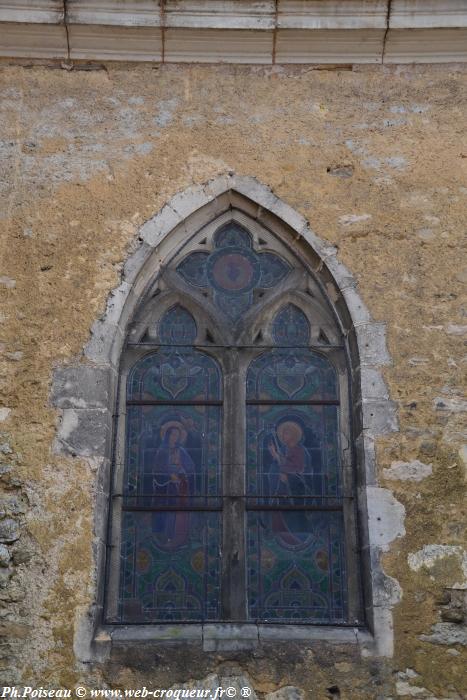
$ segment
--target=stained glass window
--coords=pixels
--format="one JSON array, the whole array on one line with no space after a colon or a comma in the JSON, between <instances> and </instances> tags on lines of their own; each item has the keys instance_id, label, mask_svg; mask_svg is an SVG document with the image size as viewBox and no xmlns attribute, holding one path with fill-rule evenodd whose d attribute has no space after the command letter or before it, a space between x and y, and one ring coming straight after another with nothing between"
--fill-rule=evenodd
<instances>
[{"instance_id":1,"label":"stained glass window","mask_svg":"<svg viewBox=\"0 0 467 700\"><path fill-rule=\"evenodd\" d=\"M219 551L222 528L220 500L221 400L222 395L221 374L217 361L185 344L194 342L197 332L195 320L184 308L175 305L162 318L159 327L160 349L145 356L134 365L127 379L127 413L125 469L123 485L120 604L121 622L157 622L219 619L220 584Z\"/></svg>"},{"instance_id":2,"label":"stained glass window","mask_svg":"<svg viewBox=\"0 0 467 700\"><path fill-rule=\"evenodd\" d=\"M140 340L128 344L117 454L113 499L112 572L115 594L108 606L107 621L122 624L226 621L283 624L349 624L351 597L348 591L349 533L349 472L345 470L341 435L348 432L342 413L345 366L339 343L312 344L311 338L325 338L334 321L329 318L325 335L307 305L309 277L299 260L265 234L264 240L233 219L194 241L187 252L183 247L169 266L170 274L163 278L162 296L147 300L147 328L142 309L135 324ZM244 321L246 312L257 319L250 329ZM316 285L313 299L322 294Z\"/></svg>"},{"instance_id":3,"label":"stained glass window","mask_svg":"<svg viewBox=\"0 0 467 700\"><path fill-rule=\"evenodd\" d=\"M312 621L343 622L346 615L345 566L338 436L338 401L336 372L325 357L305 348L309 343L310 329L305 314L290 303L277 313L272 322L272 336L276 347L252 362L247 374L247 447L246 459L248 504L248 561L249 617L266 621L308 620Z\"/></svg>"}]
</instances>

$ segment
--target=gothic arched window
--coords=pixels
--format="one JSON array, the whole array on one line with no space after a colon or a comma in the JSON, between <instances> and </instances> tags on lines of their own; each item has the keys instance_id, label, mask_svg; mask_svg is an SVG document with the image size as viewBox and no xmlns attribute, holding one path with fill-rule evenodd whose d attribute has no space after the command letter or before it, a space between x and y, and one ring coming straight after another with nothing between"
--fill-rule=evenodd
<instances>
[{"instance_id":1,"label":"gothic arched window","mask_svg":"<svg viewBox=\"0 0 467 700\"><path fill-rule=\"evenodd\" d=\"M229 212L191 237L156 274L130 327L122 360L111 520L111 550L105 620L124 624L211 621L329 624L354 624L360 620L349 411L348 373L343 341L332 305L308 267L306 259L246 215Z\"/></svg>"}]
</instances>

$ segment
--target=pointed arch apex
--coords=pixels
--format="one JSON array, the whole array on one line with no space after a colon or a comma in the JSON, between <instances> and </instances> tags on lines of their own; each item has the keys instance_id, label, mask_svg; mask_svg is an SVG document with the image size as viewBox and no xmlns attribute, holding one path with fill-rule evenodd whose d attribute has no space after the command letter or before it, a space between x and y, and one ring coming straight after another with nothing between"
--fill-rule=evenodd
<instances>
[{"instance_id":1,"label":"pointed arch apex","mask_svg":"<svg viewBox=\"0 0 467 700\"><path fill-rule=\"evenodd\" d=\"M143 224L138 233L139 237L151 247L156 247L176 227L203 208L222 198L226 201L227 209L231 204L230 197L231 193L239 195L254 204L259 208L269 211L295 231L298 237L304 237L308 243L320 258L324 260L337 254L337 249L317 236L310 227L306 218L274 193L271 188L252 176L241 176L230 172L218 176L202 184L191 185L175 194L153 217ZM257 218L262 214L258 209Z\"/></svg>"}]
</instances>

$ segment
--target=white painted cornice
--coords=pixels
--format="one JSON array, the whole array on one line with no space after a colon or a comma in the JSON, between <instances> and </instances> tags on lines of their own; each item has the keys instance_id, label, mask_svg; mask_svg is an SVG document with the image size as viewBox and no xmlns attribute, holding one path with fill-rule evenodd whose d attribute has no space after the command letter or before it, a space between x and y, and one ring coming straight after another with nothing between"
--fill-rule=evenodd
<instances>
[{"instance_id":1,"label":"white painted cornice","mask_svg":"<svg viewBox=\"0 0 467 700\"><path fill-rule=\"evenodd\" d=\"M454 28L467 27L467 0L392 0L390 27L396 29L421 29L444 28Z\"/></svg>"},{"instance_id":2,"label":"white painted cornice","mask_svg":"<svg viewBox=\"0 0 467 700\"><path fill-rule=\"evenodd\" d=\"M385 29L387 21L387 0L323 0L281 0L278 4L277 24L279 28L288 29L330 29L334 30L345 29Z\"/></svg>"},{"instance_id":3,"label":"white painted cornice","mask_svg":"<svg viewBox=\"0 0 467 700\"><path fill-rule=\"evenodd\" d=\"M277 63L393 63L467 61L467 0L0 0L0 56L9 57L171 62L246 63L272 64Z\"/></svg>"},{"instance_id":4,"label":"white painted cornice","mask_svg":"<svg viewBox=\"0 0 467 700\"><path fill-rule=\"evenodd\" d=\"M67 20L69 24L101 25L137 27L154 26L160 27L162 22L160 0L67 0L66 4L67 10Z\"/></svg>"},{"instance_id":5,"label":"white painted cornice","mask_svg":"<svg viewBox=\"0 0 467 700\"><path fill-rule=\"evenodd\" d=\"M32 24L39 23L58 24L64 22L64 5L63 0L0 0L0 22L16 22Z\"/></svg>"}]
</instances>

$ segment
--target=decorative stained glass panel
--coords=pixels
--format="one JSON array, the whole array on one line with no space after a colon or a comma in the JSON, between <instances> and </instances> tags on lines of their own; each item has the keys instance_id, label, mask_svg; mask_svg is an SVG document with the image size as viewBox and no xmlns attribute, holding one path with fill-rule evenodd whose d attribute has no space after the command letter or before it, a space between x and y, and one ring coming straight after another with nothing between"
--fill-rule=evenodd
<instances>
[{"instance_id":1,"label":"decorative stained glass panel","mask_svg":"<svg viewBox=\"0 0 467 700\"><path fill-rule=\"evenodd\" d=\"M295 620L322 623L343 622L346 617L345 563L338 430L338 393L336 371L325 357L306 348L310 337L310 325L304 313L293 304L288 304L277 313L272 322L272 336L277 347L252 362L247 373L247 434L246 457L248 508L247 557L249 602L248 613L250 618L268 622L291 622Z\"/></svg>"},{"instance_id":2,"label":"decorative stained glass panel","mask_svg":"<svg viewBox=\"0 0 467 700\"><path fill-rule=\"evenodd\" d=\"M288 304L277 313L273 321L272 335L276 345L297 346L309 344L310 332L310 325L304 313L293 304Z\"/></svg>"},{"instance_id":3,"label":"decorative stained glass panel","mask_svg":"<svg viewBox=\"0 0 467 700\"><path fill-rule=\"evenodd\" d=\"M209 289L215 303L229 319L235 321L252 306L254 299L253 293L256 288L273 288L290 273L291 265L273 252L256 252L253 248L252 238L249 232L236 222L230 222L219 229L214 236L214 250L209 253L198 251L189 254L177 267L177 271L185 281L196 287L203 287Z\"/></svg>"},{"instance_id":4,"label":"decorative stained glass panel","mask_svg":"<svg viewBox=\"0 0 467 700\"><path fill-rule=\"evenodd\" d=\"M129 375L127 387L127 399L133 401L156 400L210 400L221 399L221 375L217 363L211 358L201 352L177 347L163 349L146 356L136 363Z\"/></svg>"},{"instance_id":5,"label":"decorative stained glass panel","mask_svg":"<svg viewBox=\"0 0 467 700\"><path fill-rule=\"evenodd\" d=\"M293 400L298 402L302 400L338 400L336 371L327 359L319 354L312 351L291 348L274 350L264 354L251 363L248 373L247 384L247 400Z\"/></svg>"},{"instance_id":6,"label":"decorative stained glass panel","mask_svg":"<svg viewBox=\"0 0 467 700\"><path fill-rule=\"evenodd\" d=\"M162 344L179 344L184 345L193 343L197 334L197 327L194 319L188 311L179 305L175 305L164 314L159 325L159 338Z\"/></svg>"},{"instance_id":7,"label":"decorative stained glass panel","mask_svg":"<svg viewBox=\"0 0 467 700\"><path fill-rule=\"evenodd\" d=\"M346 611L345 559L343 549L343 529L342 514L331 512L283 511L279 510L271 512L260 511L248 513L247 554L249 603L249 619L270 622L290 622L299 621L340 623L345 621Z\"/></svg>"},{"instance_id":8,"label":"decorative stained glass panel","mask_svg":"<svg viewBox=\"0 0 467 700\"><path fill-rule=\"evenodd\" d=\"M121 554L120 616L122 622L159 622L217 620L220 614L219 603L220 599L219 550L221 535L220 513L214 512L205 513L184 510L165 512L123 512L123 532Z\"/></svg>"},{"instance_id":9,"label":"decorative stained glass panel","mask_svg":"<svg viewBox=\"0 0 467 700\"><path fill-rule=\"evenodd\" d=\"M127 408L126 468L123 493L127 497L138 498L138 502L146 505L167 504L200 503L200 497L218 495L220 486L220 436L221 406L189 406L177 407L150 405L144 406L134 405Z\"/></svg>"},{"instance_id":10,"label":"decorative stained glass panel","mask_svg":"<svg viewBox=\"0 0 467 700\"><path fill-rule=\"evenodd\" d=\"M127 392L125 468L121 501L123 513L120 558L120 621L125 622L152 622L218 620L220 615L219 551L222 526L221 520L222 502L220 497L221 417L221 372L215 360L190 347L197 335L196 323L190 313L177 304L163 315L158 328L159 339L166 347L139 360L128 374Z\"/></svg>"},{"instance_id":11,"label":"decorative stained glass panel","mask_svg":"<svg viewBox=\"0 0 467 700\"><path fill-rule=\"evenodd\" d=\"M337 406L317 405L247 405L247 492L249 496L259 497L259 502L280 505L286 499L290 504L307 505L330 504L329 497L338 499L341 495L338 440L338 421Z\"/></svg>"},{"instance_id":12,"label":"decorative stained glass panel","mask_svg":"<svg viewBox=\"0 0 467 700\"><path fill-rule=\"evenodd\" d=\"M216 248L221 248L234 246L237 247L252 248L252 238L250 233L242 226L234 222L230 222L217 230L214 236L214 243Z\"/></svg>"}]
</instances>

